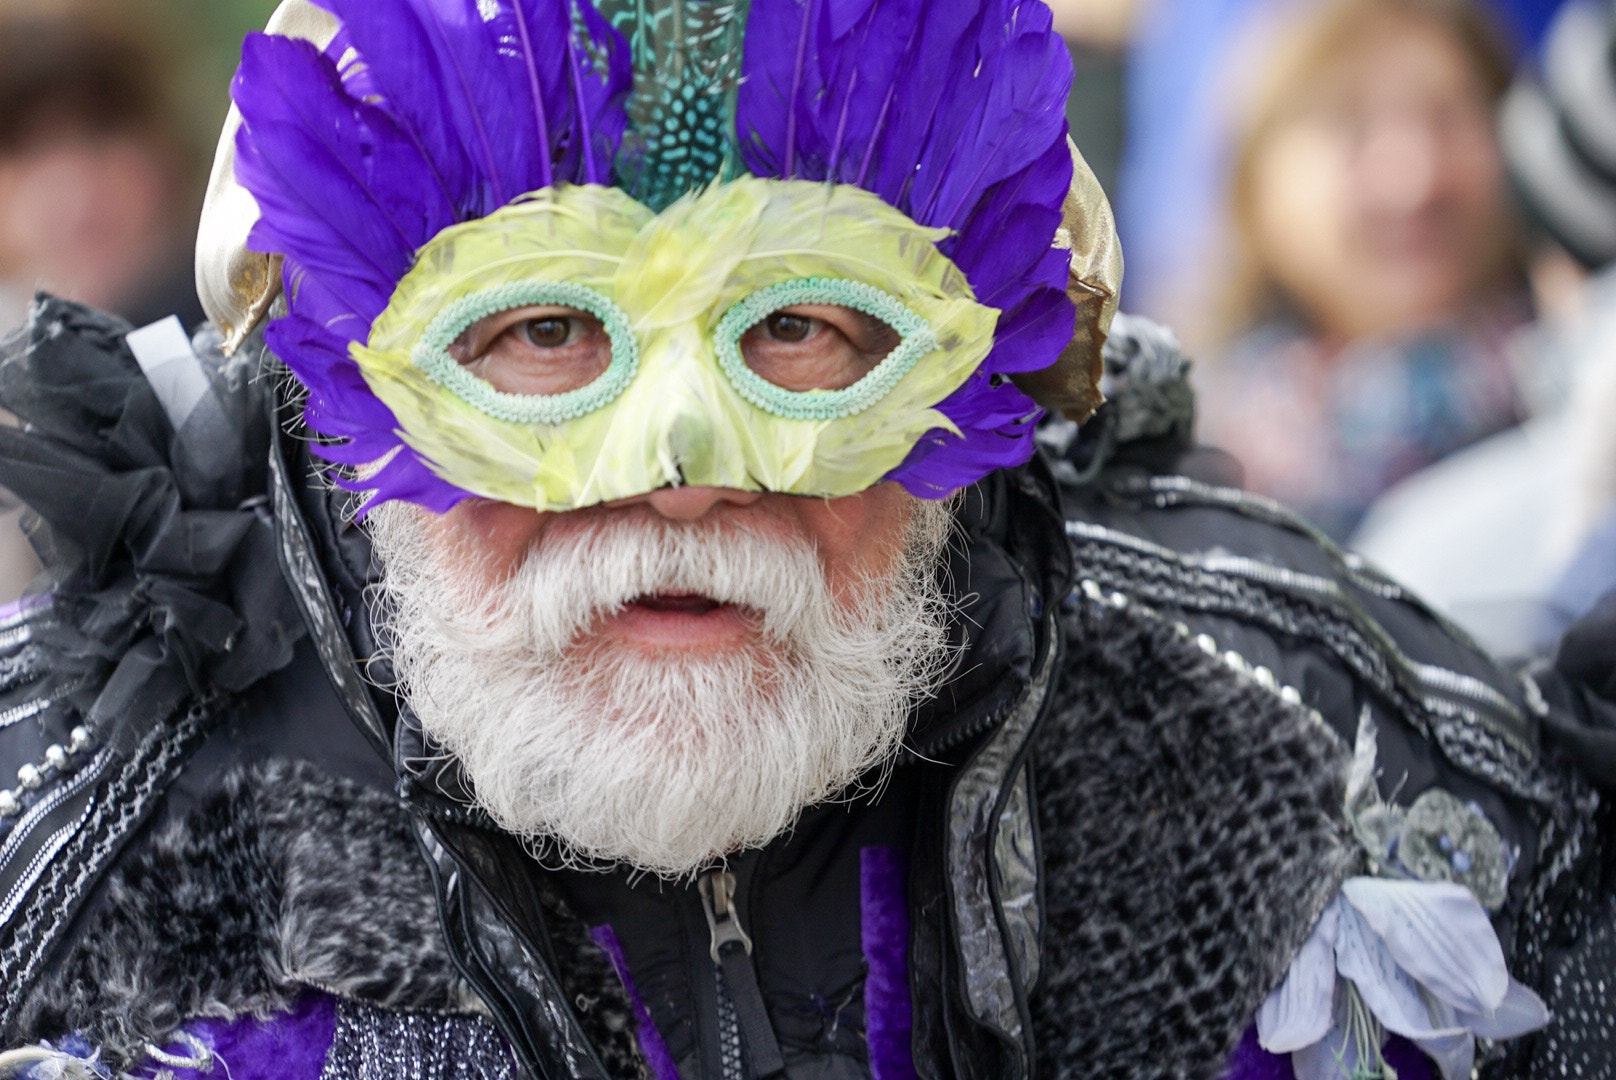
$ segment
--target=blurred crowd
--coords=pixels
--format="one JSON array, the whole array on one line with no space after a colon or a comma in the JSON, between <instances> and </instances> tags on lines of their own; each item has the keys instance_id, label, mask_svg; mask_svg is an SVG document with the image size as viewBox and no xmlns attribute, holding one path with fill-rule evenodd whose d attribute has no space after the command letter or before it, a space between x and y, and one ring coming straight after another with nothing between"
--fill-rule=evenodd
<instances>
[{"instance_id":1,"label":"blurred crowd","mask_svg":"<svg viewBox=\"0 0 1616 1080\"><path fill-rule=\"evenodd\" d=\"M1433 602L1501 654L1522 656L1545 646L1616 580L1616 373L1616 284L1599 273L1616 255L1616 73L1610 0L1058 0L1080 64L1095 51L1122 57L1119 154L1109 168L1128 266L1122 306L1173 325L1195 355L1201 437L1238 457L1247 488L1285 503Z\"/></svg>"},{"instance_id":2,"label":"blurred crowd","mask_svg":"<svg viewBox=\"0 0 1616 1080\"><path fill-rule=\"evenodd\" d=\"M1202 435L1242 461L1247 487L1291 506L1430 598L1500 652L1525 654L1616 581L1616 424L1616 278L1600 272L1616 255L1616 86L1610 0L1051 0L1078 69L1070 110L1074 136L1114 198L1128 264L1122 307L1174 326L1196 357ZM140 325L174 312L189 326L201 319L190 271L196 212L240 34L266 19L273 0L0 0L0 326L16 325L36 287L108 308ZM0 551L0 594L16 595L33 566Z\"/></svg>"}]
</instances>

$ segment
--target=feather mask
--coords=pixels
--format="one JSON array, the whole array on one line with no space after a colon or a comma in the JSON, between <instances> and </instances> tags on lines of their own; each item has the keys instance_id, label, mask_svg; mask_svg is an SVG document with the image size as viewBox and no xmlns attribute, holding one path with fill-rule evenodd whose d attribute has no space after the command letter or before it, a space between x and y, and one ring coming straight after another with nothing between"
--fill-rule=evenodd
<instances>
[{"instance_id":1,"label":"feather mask","mask_svg":"<svg viewBox=\"0 0 1616 1080\"><path fill-rule=\"evenodd\" d=\"M939 382L920 434L909 431L883 472L856 481L897 480L917 496L940 497L1030 455L1038 409L1013 378L1049 367L1073 336L1074 309L1067 291L1072 252L1053 245L1074 171L1063 120L1071 63L1042 0L666 0L449 0L314 0L336 24L324 45L274 34L250 36L232 90L242 121L234 141L234 176L259 207L247 247L279 256L288 312L267 329L267 341L309 391L305 414L324 457L347 466L385 462L362 481L374 501L403 498L440 511L489 488L434 459L423 431L433 414L411 406L408 423L377 394L374 372L360 365L378 321L439 238L548 191L615 187L649 217L743 178L857 188L904 216L962 278L961 300L997 316L968 373ZM835 428L780 465L734 483L774 491L781 475L820 475L804 463L817 452L841 462L857 452ZM552 510L587 504L589 497L525 501ZM850 473L834 489L786 487L804 494L846 494ZM573 461L567 467L599 479L599 461ZM723 416L744 425L746 407L729 404ZM673 482L702 482L672 462ZM561 446L557 430L544 430L536 444ZM859 421L865 439L881 414Z\"/></svg>"}]
</instances>

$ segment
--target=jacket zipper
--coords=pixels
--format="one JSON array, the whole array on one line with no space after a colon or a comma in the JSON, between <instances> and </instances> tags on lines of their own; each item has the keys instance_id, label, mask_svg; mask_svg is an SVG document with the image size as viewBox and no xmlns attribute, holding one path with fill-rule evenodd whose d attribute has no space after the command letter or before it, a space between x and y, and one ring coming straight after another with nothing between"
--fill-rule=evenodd
<instances>
[{"instance_id":1,"label":"jacket zipper","mask_svg":"<svg viewBox=\"0 0 1616 1080\"><path fill-rule=\"evenodd\" d=\"M699 877L698 887L710 933L710 955L715 968L720 1066L722 1080L759 1080L784 1073L784 1062L761 995L751 957L753 943L741 924L736 896L736 877L723 868L715 868Z\"/></svg>"}]
</instances>

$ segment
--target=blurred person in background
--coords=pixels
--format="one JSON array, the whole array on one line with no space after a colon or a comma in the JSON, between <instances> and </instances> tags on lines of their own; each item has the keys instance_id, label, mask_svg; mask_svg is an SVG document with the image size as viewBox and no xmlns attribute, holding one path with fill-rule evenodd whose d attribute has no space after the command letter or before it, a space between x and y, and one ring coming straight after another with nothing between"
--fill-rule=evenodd
<instances>
[{"instance_id":1,"label":"blurred person in background","mask_svg":"<svg viewBox=\"0 0 1616 1080\"><path fill-rule=\"evenodd\" d=\"M1377 503L1352 542L1361 553L1456 619L1496 653L1524 656L1547 645L1616 581L1616 524L1605 524L1616 505L1616 436L1609 419L1616 410L1616 157L1616 30L1608 2L1577 0L1563 8L1546 43L1541 79L1527 74L1518 79L1500 110L1499 132L1509 174L1529 224L1529 274L1540 320L1511 343L1534 419L1515 430L1496 436L1401 483Z\"/></svg>"},{"instance_id":2,"label":"blurred person in background","mask_svg":"<svg viewBox=\"0 0 1616 1080\"><path fill-rule=\"evenodd\" d=\"M1143 0L1048 0L1056 30L1065 40L1073 59L1074 79L1067 110L1071 134L1106 193L1114 199L1125 141L1126 102L1125 91L1129 59L1129 44Z\"/></svg>"},{"instance_id":3,"label":"blurred person in background","mask_svg":"<svg viewBox=\"0 0 1616 1080\"><path fill-rule=\"evenodd\" d=\"M174 313L189 327L203 319L193 280L194 221L206 172L187 131L188 112L180 104L174 62L155 43L159 26L171 38L174 27L154 4L46 4L7 0L0 4L0 334L21 323L36 289L106 308L140 326ZM21 511L9 494L0 490L0 603L18 598L40 567L19 528Z\"/></svg>"},{"instance_id":4,"label":"blurred person in background","mask_svg":"<svg viewBox=\"0 0 1616 1080\"><path fill-rule=\"evenodd\" d=\"M1463 0L1331 0L1301 13L1276 30L1274 53L1252 86L1232 167L1230 203L1235 254L1222 273L1221 347L1212 350L1201 381L1207 435L1243 460L1250 489L1294 505L1334 537L1348 535L1372 499L1392 483L1453 451L1518 422L1522 409L1503 345L1528 310L1518 291L1503 170L1492 122L1494 105L1509 83L1508 56L1483 10Z\"/></svg>"},{"instance_id":5,"label":"blurred person in background","mask_svg":"<svg viewBox=\"0 0 1616 1080\"><path fill-rule=\"evenodd\" d=\"M48 14L0 8L0 324L18 324L36 288L104 307L141 325L174 313L190 326L202 319L189 266L203 174L170 89L172 67L147 39L135 17L99 18L77 11Z\"/></svg>"},{"instance_id":6,"label":"blurred person in background","mask_svg":"<svg viewBox=\"0 0 1616 1080\"><path fill-rule=\"evenodd\" d=\"M1248 60L1240 47L1258 28L1281 14L1314 7L1323 0L1133 0L1127 28L1126 137L1116 191L1119 227L1128 249L1129 281L1126 300L1131 311L1184 327L1185 306L1202 300L1208 254L1218 249L1218 230L1226 200L1228 150L1234 125L1227 88ZM1496 16L1510 43L1523 52L1534 52L1561 0L1476 0ZM1119 0L1102 0L1098 7L1107 11ZM1083 26L1097 22L1094 16L1084 17Z\"/></svg>"}]
</instances>

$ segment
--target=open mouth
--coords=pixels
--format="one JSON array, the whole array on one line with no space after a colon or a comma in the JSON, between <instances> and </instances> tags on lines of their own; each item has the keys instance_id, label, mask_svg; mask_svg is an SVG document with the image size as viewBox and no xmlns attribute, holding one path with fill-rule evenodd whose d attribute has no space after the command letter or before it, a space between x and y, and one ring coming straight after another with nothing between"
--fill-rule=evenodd
<instances>
[{"instance_id":1,"label":"open mouth","mask_svg":"<svg viewBox=\"0 0 1616 1080\"><path fill-rule=\"evenodd\" d=\"M763 623L762 613L744 605L726 602L695 592L661 591L639 595L624 605L606 624L612 628L612 633L636 644L677 651L734 645L758 631Z\"/></svg>"},{"instance_id":2,"label":"open mouth","mask_svg":"<svg viewBox=\"0 0 1616 1080\"><path fill-rule=\"evenodd\" d=\"M700 594L688 593L659 593L641 595L630 602L629 606L652 612L669 614L704 615L728 606L720 602Z\"/></svg>"}]
</instances>

